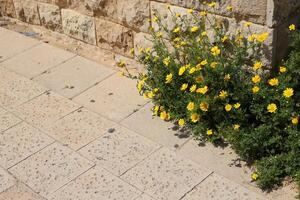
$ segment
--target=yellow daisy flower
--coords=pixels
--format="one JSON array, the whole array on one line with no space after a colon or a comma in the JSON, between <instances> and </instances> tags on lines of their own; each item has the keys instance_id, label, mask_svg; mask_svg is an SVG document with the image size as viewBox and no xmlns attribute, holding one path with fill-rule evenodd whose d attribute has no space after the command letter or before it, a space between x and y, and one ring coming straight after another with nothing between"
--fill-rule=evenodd
<instances>
[{"instance_id":1,"label":"yellow daisy flower","mask_svg":"<svg viewBox=\"0 0 300 200\"><path fill-rule=\"evenodd\" d=\"M209 136L213 135L213 130L209 129L210 130L207 130L206 134Z\"/></svg>"},{"instance_id":2,"label":"yellow daisy flower","mask_svg":"<svg viewBox=\"0 0 300 200\"><path fill-rule=\"evenodd\" d=\"M271 113L275 113L277 109L277 105L274 103L272 103L268 105L267 108L268 112Z\"/></svg>"},{"instance_id":3,"label":"yellow daisy flower","mask_svg":"<svg viewBox=\"0 0 300 200\"><path fill-rule=\"evenodd\" d=\"M185 91L188 87L188 85L189 84L186 83L182 84L182 85L180 89L181 91Z\"/></svg>"},{"instance_id":4,"label":"yellow daisy flower","mask_svg":"<svg viewBox=\"0 0 300 200\"><path fill-rule=\"evenodd\" d=\"M287 70L287 68L283 66L279 67L279 72L281 73L285 73Z\"/></svg>"},{"instance_id":5,"label":"yellow daisy flower","mask_svg":"<svg viewBox=\"0 0 300 200\"><path fill-rule=\"evenodd\" d=\"M215 46L211 48L211 51L212 55L216 56L220 55L221 51L218 46Z\"/></svg>"},{"instance_id":6,"label":"yellow daisy flower","mask_svg":"<svg viewBox=\"0 0 300 200\"><path fill-rule=\"evenodd\" d=\"M190 118L192 119L190 120L194 123L198 122L200 119L200 118L199 114L195 113L193 113Z\"/></svg>"},{"instance_id":7,"label":"yellow daisy flower","mask_svg":"<svg viewBox=\"0 0 300 200\"><path fill-rule=\"evenodd\" d=\"M225 105L225 109L228 113L229 112L232 110L232 105L228 104Z\"/></svg>"},{"instance_id":8,"label":"yellow daisy flower","mask_svg":"<svg viewBox=\"0 0 300 200\"><path fill-rule=\"evenodd\" d=\"M277 78L273 78L268 81L269 85L274 86L278 86L279 84L279 80Z\"/></svg>"},{"instance_id":9,"label":"yellow daisy flower","mask_svg":"<svg viewBox=\"0 0 300 200\"><path fill-rule=\"evenodd\" d=\"M200 105L200 109L205 112L207 112L209 108L209 104L205 102L201 102Z\"/></svg>"},{"instance_id":10,"label":"yellow daisy flower","mask_svg":"<svg viewBox=\"0 0 300 200\"><path fill-rule=\"evenodd\" d=\"M198 93L205 94L208 92L208 87L207 86L203 86L205 87L198 88L196 92Z\"/></svg>"},{"instance_id":11,"label":"yellow daisy flower","mask_svg":"<svg viewBox=\"0 0 300 200\"><path fill-rule=\"evenodd\" d=\"M260 88L258 86L254 86L252 89L252 92L255 93L259 92Z\"/></svg>"},{"instance_id":12,"label":"yellow daisy flower","mask_svg":"<svg viewBox=\"0 0 300 200\"><path fill-rule=\"evenodd\" d=\"M234 106L235 109L239 109L241 105L240 103L235 103Z\"/></svg>"},{"instance_id":13,"label":"yellow daisy flower","mask_svg":"<svg viewBox=\"0 0 300 200\"><path fill-rule=\"evenodd\" d=\"M219 97L223 99L224 99L228 96L228 92L223 90L221 92L220 90Z\"/></svg>"},{"instance_id":14,"label":"yellow daisy flower","mask_svg":"<svg viewBox=\"0 0 300 200\"><path fill-rule=\"evenodd\" d=\"M194 26L192 27L191 27L190 31L193 32L193 33L198 31L199 29L199 27L198 26Z\"/></svg>"},{"instance_id":15,"label":"yellow daisy flower","mask_svg":"<svg viewBox=\"0 0 300 200\"><path fill-rule=\"evenodd\" d=\"M295 24L291 24L290 26L289 24L289 30L291 31L295 31L296 29L296 28Z\"/></svg>"},{"instance_id":16,"label":"yellow daisy flower","mask_svg":"<svg viewBox=\"0 0 300 200\"><path fill-rule=\"evenodd\" d=\"M185 120L183 119L179 119L178 124L180 126L184 126L185 124Z\"/></svg>"},{"instance_id":17,"label":"yellow daisy flower","mask_svg":"<svg viewBox=\"0 0 300 200\"><path fill-rule=\"evenodd\" d=\"M234 124L233 127L234 130L239 130L240 129L240 125L238 124Z\"/></svg>"},{"instance_id":18,"label":"yellow daisy flower","mask_svg":"<svg viewBox=\"0 0 300 200\"><path fill-rule=\"evenodd\" d=\"M166 79L165 83L167 83L168 84L169 82L170 84L173 79L173 74L171 73L167 75L165 81Z\"/></svg>"},{"instance_id":19,"label":"yellow daisy flower","mask_svg":"<svg viewBox=\"0 0 300 200\"><path fill-rule=\"evenodd\" d=\"M253 68L254 70L258 70L258 69L262 68L263 64L262 62L256 62L255 64L254 62Z\"/></svg>"},{"instance_id":20,"label":"yellow daisy flower","mask_svg":"<svg viewBox=\"0 0 300 200\"><path fill-rule=\"evenodd\" d=\"M252 82L255 84L259 83L261 81L261 77L258 75L256 75L252 77Z\"/></svg>"},{"instance_id":21,"label":"yellow daisy flower","mask_svg":"<svg viewBox=\"0 0 300 200\"><path fill-rule=\"evenodd\" d=\"M183 66L181 67L180 68L178 74L179 76L184 75L182 74L186 71L186 67L184 66Z\"/></svg>"},{"instance_id":22,"label":"yellow daisy flower","mask_svg":"<svg viewBox=\"0 0 300 200\"><path fill-rule=\"evenodd\" d=\"M299 121L298 117L292 117L291 120L292 124L297 125Z\"/></svg>"},{"instance_id":23,"label":"yellow daisy flower","mask_svg":"<svg viewBox=\"0 0 300 200\"><path fill-rule=\"evenodd\" d=\"M195 106L194 102L189 102L187 106L187 110L190 111L194 110Z\"/></svg>"},{"instance_id":24,"label":"yellow daisy flower","mask_svg":"<svg viewBox=\"0 0 300 200\"><path fill-rule=\"evenodd\" d=\"M195 92L197 88L197 86L196 85L192 85L190 88L190 92Z\"/></svg>"},{"instance_id":25,"label":"yellow daisy flower","mask_svg":"<svg viewBox=\"0 0 300 200\"><path fill-rule=\"evenodd\" d=\"M289 98L294 95L294 91L293 88L286 88L283 92L283 96L287 98Z\"/></svg>"}]
</instances>

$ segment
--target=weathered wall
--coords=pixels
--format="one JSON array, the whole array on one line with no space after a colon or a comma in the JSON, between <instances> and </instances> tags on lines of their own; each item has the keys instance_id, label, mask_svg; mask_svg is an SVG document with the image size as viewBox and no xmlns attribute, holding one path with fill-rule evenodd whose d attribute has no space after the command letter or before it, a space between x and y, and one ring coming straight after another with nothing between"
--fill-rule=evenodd
<instances>
[{"instance_id":1,"label":"weathered wall","mask_svg":"<svg viewBox=\"0 0 300 200\"><path fill-rule=\"evenodd\" d=\"M143 45L147 43L144 38L147 34L148 28L152 25L150 20L155 9L162 13L166 13L166 4L171 4L171 10L181 13L186 14L188 8L203 9L208 9L212 15L216 15L227 21L232 31L237 28L241 27L244 21L250 21L255 24L251 27L256 31L263 32L267 31L271 34L266 47L267 56L269 60L274 60L275 57L279 58L282 53L278 49L283 49L287 42L282 42L278 38L284 36L286 27L294 17L299 16L300 0L216 0L217 4L217 9L211 10L201 4L201 0L0 0L0 15L11 17L15 17L22 21L37 25L43 26L54 31L61 32L77 39L115 52L130 57L130 49L138 45ZM226 7L230 5L233 7L233 12L227 12ZM165 21L169 20L168 15Z\"/></svg>"}]
</instances>

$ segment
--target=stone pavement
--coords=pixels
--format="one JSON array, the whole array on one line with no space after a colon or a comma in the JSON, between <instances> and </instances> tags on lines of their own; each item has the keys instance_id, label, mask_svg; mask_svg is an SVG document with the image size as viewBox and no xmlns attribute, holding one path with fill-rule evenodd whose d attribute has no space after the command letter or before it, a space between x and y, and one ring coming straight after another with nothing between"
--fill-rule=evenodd
<instances>
[{"instance_id":1,"label":"stone pavement","mask_svg":"<svg viewBox=\"0 0 300 200\"><path fill-rule=\"evenodd\" d=\"M240 169L228 167L220 157L219 150L208 146L210 151L203 151L189 135L170 129L172 125L151 117L150 104L137 94L135 82L119 76L115 69L100 65L74 54L10 31L0 28L0 200L142 200L257 200L267 199L254 191L247 189L236 181L225 178L226 174L240 178ZM210 163L214 163L215 168L210 168Z\"/></svg>"}]
</instances>

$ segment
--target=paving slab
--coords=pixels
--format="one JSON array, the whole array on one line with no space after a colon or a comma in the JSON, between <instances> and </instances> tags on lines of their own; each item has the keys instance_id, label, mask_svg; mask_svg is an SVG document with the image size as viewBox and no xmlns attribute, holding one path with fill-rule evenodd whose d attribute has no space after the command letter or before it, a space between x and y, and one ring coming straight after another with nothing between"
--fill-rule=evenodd
<instances>
[{"instance_id":1,"label":"paving slab","mask_svg":"<svg viewBox=\"0 0 300 200\"><path fill-rule=\"evenodd\" d=\"M103 200L133 200L142 193L127 183L103 169L99 167L95 167L82 175L67 185L56 192L52 196L49 200Z\"/></svg>"},{"instance_id":2,"label":"paving slab","mask_svg":"<svg viewBox=\"0 0 300 200\"><path fill-rule=\"evenodd\" d=\"M15 73L10 71L7 69L0 67L0 105L6 108L10 107L14 107L23 103L45 92L47 89L30 80Z\"/></svg>"},{"instance_id":3,"label":"paving slab","mask_svg":"<svg viewBox=\"0 0 300 200\"><path fill-rule=\"evenodd\" d=\"M33 125L37 127L42 129L45 127L50 125L59 119L76 110L80 107L80 106L69 100L59 95L52 92L48 92L35 98L13 109L13 112L18 116Z\"/></svg>"},{"instance_id":4,"label":"paving slab","mask_svg":"<svg viewBox=\"0 0 300 200\"><path fill-rule=\"evenodd\" d=\"M44 197L48 196L93 166L93 163L92 163L67 147L64 146L58 143L53 143L52 145L48 146L42 150L20 163L9 169L12 174L31 188L36 192Z\"/></svg>"},{"instance_id":5,"label":"paving slab","mask_svg":"<svg viewBox=\"0 0 300 200\"><path fill-rule=\"evenodd\" d=\"M0 36L3 36L1 35L6 34L10 32L8 29L2 28L0 26Z\"/></svg>"},{"instance_id":6,"label":"paving slab","mask_svg":"<svg viewBox=\"0 0 300 200\"><path fill-rule=\"evenodd\" d=\"M136 87L136 82L124 77L122 77L118 74L115 74L101 82L97 85L84 92L80 95L74 98L74 101L112 120L116 121L120 121L132 113L147 102L138 94Z\"/></svg>"},{"instance_id":7,"label":"paving slab","mask_svg":"<svg viewBox=\"0 0 300 200\"><path fill-rule=\"evenodd\" d=\"M47 200L41 197L41 196L37 194L25 185L21 183L19 183L14 186L10 188L4 192L0 194L0 200Z\"/></svg>"},{"instance_id":8,"label":"paving slab","mask_svg":"<svg viewBox=\"0 0 300 200\"><path fill-rule=\"evenodd\" d=\"M53 139L44 134L40 131L36 129L24 122L17 125L10 129L0 134L0 165L6 169L18 163L24 159L40 150L53 142Z\"/></svg>"},{"instance_id":9,"label":"paving slab","mask_svg":"<svg viewBox=\"0 0 300 200\"><path fill-rule=\"evenodd\" d=\"M48 69L54 67L71 58L75 56L75 54L49 45L44 43L42 43L19 54L1 63L1 66L5 67L24 76L28 78L32 78L42 73Z\"/></svg>"},{"instance_id":10,"label":"paving slab","mask_svg":"<svg viewBox=\"0 0 300 200\"><path fill-rule=\"evenodd\" d=\"M8 129L21 122L21 119L18 118L12 114L6 111L0 107L0 133Z\"/></svg>"},{"instance_id":11,"label":"paving slab","mask_svg":"<svg viewBox=\"0 0 300 200\"><path fill-rule=\"evenodd\" d=\"M0 63L9 58L20 53L37 45L40 44L40 41L27 37L15 32L7 30L3 31L3 30L1 31L6 33L1 34L0 41L0 47L1 45L0 52Z\"/></svg>"},{"instance_id":12,"label":"paving slab","mask_svg":"<svg viewBox=\"0 0 300 200\"><path fill-rule=\"evenodd\" d=\"M251 192L245 188L225 178L215 174L212 174L185 196L182 200L198 200L202 199L217 200L266 200L266 198L264 198L258 195L253 192Z\"/></svg>"},{"instance_id":13,"label":"paving slab","mask_svg":"<svg viewBox=\"0 0 300 200\"><path fill-rule=\"evenodd\" d=\"M135 199L136 200L155 200L146 194L142 194L142 195Z\"/></svg>"},{"instance_id":14,"label":"paving slab","mask_svg":"<svg viewBox=\"0 0 300 200\"><path fill-rule=\"evenodd\" d=\"M106 78L115 72L115 71L104 66L91 61L79 56L78 56L62 64L57 67L47 70L46 72L35 78L35 80L50 89L66 97L71 98L79 94L85 90Z\"/></svg>"},{"instance_id":15,"label":"paving slab","mask_svg":"<svg viewBox=\"0 0 300 200\"><path fill-rule=\"evenodd\" d=\"M121 127L117 127L114 132L109 132L100 138L91 143L78 152L83 155L89 159L95 162L100 166L103 167L114 174L118 176L122 174L150 155L161 146L125 128Z\"/></svg>"},{"instance_id":16,"label":"paving slab","mask_svg":"<svg viewBox=\"0 0 300 200\"><path fill-rule=\"evenodd\" d=\"M76 111L60 119L45 129L48 134L60 142L66 145L75 150L77 150L82 147L93 141L97 138L105 134L108 130L113 128L118 125L102 117L97 114L87 110L87 109L83 108Z\"/></svg>"},{"instance_id":17,"label":"paving slab","mask_svg":"<svg viewBox=\"0 0 300 200\"><path fill-rule=\"evenodd\" d=\"M0 167L0 193L11 187L15 184L16 180L14 179L12 175L10 175L7 171Z\"/></svg>"},{"instance_id":18,"label":"paving slab","mask_svg":"<svg viewBox=\"0 0 300 200\"><path fill-rule=\"evenodd\" d=\"M187 131L183 132L174 128L174 124L166 122L162 120L158 117L152 116L151 108L153 107L153 103L148 103L147 105L138 111L122 121L121 124L156 142L161 144L173 150L183 145L191 137Z\"/></svg>"},{"instance_id":19,"label":"paving slab","mask_svg":"<svg viewBox=\"0 0 300 200\"><path fill-rule=\"evenodd\" d=\"M148 194L157 199L164 200L179 199L185 194L207 177L210 173L212 172L208 170L199 166L193 162L189 160L183 158L177 155L173 151L163 148L158 151L154 153L147 159L140 163L136 166L124 174L121 178Z\"/></svg>"}]
</instances>

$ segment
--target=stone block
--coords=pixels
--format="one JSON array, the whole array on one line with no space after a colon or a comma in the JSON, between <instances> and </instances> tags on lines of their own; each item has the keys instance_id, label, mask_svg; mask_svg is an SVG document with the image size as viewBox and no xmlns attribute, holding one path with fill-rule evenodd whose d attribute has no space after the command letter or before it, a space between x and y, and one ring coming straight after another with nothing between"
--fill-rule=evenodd
<instances>
[{"instance_id":1,"label":"stone block","mask_svg":"<svg viewBox=\"0 0 300 200\"><path fill-rule=\"evenodd\" d=\"M55 5L43 3L39 3L38 5L40 18L42 26L43 26L54 31L61 31L61 16L59 7Z\"/></svg>"},{"instance_id":2,"label":"stone block","mask_svg":"<svg viewBox=\"0 0 300 200\"><path fill-rule=\"evenodd\" d=\"M6 16L14 18L16 17L16 15L14 7L13 0L0 0L0 16L3 15L1 16Z\"/></svg>"},{"instance_id":3,"label":"stone block","mask_svg":"<svg viewBox=\"0 0 300 200\"><path fill-rule=\"evenodd\" d=\"M130 49L133 48L133 31L123 26L106 20L100 19L96 19L96 27L97 41L97 45L102 48L109 49L121 54L130 56Z\"/></svg>"},{"instance_id":4,"label":"stone block","mask_svg":"<svg viewBox=\"0 0 300 200\"><path fill-rule=\"evenodd\" d=\"M25 21L25 22L36 25L40 25L41 24L40 22L38 10L38 5L36 1L32 0L24 0L23 2L22 0L22 5L24 13Z\"/></svg>"},{"instance_id":5,"label":"stone block","mask_svg":"<svg viewBox=\"0 0 300 200\"><path fill-rule=\"evenodd\" d=\"M81 40L90 44L96 45L95 26L94 20L93 18L79 13L69 9L62 9L62 22L63 32L68 35L76 39L77 39Z\"/></svg>"}]
</instances>

